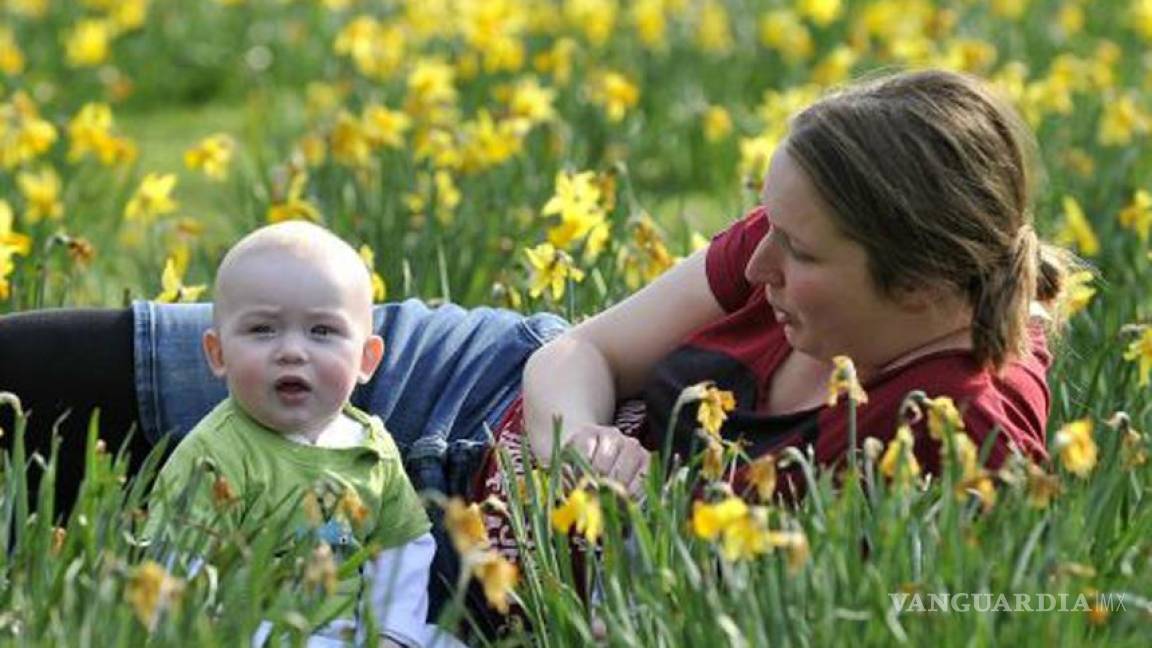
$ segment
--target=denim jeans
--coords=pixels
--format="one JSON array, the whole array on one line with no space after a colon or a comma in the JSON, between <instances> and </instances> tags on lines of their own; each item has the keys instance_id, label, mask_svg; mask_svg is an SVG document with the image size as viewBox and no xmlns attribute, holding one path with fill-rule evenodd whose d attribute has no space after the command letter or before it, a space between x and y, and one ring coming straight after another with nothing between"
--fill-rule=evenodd
<instances>
[{"instance_id":1,"label":"denim jeans","mask_svg":"<svg viewBox=\"0 0 1152 648\"><path fill-rule=\"evenodd\" d=\"M520 390L523 363L536 348L568 328L564 319L545 313L526 317L507 310L487 308L465 309L449 303L435 308L413 299L374 307L374 328L385 340L384 358L371 381L356 388L351 399L354 405L381 418L400 449L417 489L432 488L448 494L462 493L471 459L487 442L487 430L495 426ZM224 381L212 375L201 348L201 336L211 323L211 304L160 304L140 300L133 304L135 332L135 371L142 432L154 443L168 433L181 437L227 395Z\"/></svg>"},{"instance_id":2,"label":"denim jeans","mask_svg":"<svg viewBox=\"0 0 1152 648\"><path fill-rule=\"evenodd\" d=\"M568 324L556 315L540 314L527 317L505 310L486 308L465 309L450 303L433 308L416 299L376 306L373 327L385 340L384 358L371 381L358 387L350 399L354 405L381 418L400 449L410 479L417 491L434 490L450 495L466 495L487 448L488 430L495 427L520 391L523 363L536 348L565 330ZM135 332L135 371L142 432L154 443L168 433L182 437L227 394L225 383L210 372L201 347L201 336L211 323L211 304L160 304L139 300L133 304ZM447 585L454 582L459 566L436 509L431 511L438 548L430 591L430 612L434 617L448 593Z\"/></svg>"}]
</instances>

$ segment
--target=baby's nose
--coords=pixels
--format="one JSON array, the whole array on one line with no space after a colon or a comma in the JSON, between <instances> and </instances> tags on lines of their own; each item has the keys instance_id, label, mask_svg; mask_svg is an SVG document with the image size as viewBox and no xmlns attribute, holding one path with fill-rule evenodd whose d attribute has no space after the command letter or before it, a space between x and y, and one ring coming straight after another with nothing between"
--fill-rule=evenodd
<instances>
[{"instance_id":1,"label":"baby's nose","mask_svg":"<svg viewBox=\"0 0 1152 648\"><path fill-rule=\"evenodd\" d=\"M302 362L307 358L302 344L293 336L287 336L279 346L277 350L276 360L281 363L298 363Z\"/></svg>"}]
</instances>

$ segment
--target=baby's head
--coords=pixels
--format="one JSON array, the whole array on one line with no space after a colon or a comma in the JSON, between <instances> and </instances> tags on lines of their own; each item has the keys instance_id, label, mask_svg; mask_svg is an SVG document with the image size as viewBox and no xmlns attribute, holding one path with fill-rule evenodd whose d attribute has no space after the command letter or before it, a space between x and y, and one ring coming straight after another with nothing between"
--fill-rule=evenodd
<instances>
[{"instance_id":1,"label":"baby's head","mask_svg":"<svg viewBox=\"0 0 1152 648\"><path fill-rule=\"evenodd\" d=\"M227 380L229 392L241 408L263 425L283 433L303 434L313 439L339 415L357 382L367 382L377 367L383 355L383 340L372 332L371 279L365 264L349 245L325 229L307 222L293 221L264 227L246 236L227 252L216 274L213 326L203 335L203 346L213 373Z\"/></svg>"}]
</instances>

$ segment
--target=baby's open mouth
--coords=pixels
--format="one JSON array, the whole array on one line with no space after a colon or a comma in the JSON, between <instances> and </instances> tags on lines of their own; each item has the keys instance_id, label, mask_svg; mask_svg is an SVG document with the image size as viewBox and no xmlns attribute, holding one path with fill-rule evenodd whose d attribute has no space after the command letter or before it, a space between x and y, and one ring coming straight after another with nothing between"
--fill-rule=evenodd
<instances>
[{"instance_id":1,"label":"baby's open mouth","mask_svg":"<svg viewBox=\"0 0 1152 648\"><path fill-rule=\"evenodd\" d=\"M277 380L274 385L275 390L279 393L286 394L301 394L311 391L311 387L305 380L294 377L286 377Z\"/></svg>"}]
</instances>

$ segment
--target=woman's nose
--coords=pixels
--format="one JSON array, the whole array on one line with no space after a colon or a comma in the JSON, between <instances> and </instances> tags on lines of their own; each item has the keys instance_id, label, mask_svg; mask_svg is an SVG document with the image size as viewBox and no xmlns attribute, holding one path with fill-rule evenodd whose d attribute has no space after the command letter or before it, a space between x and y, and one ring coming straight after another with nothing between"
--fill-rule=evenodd
<instances>
[{"instance_id":1,"label":"woman's nose","mask_svg":"<svg viewBox=\"0 0 1152 648\"><path fill-rule=\"evenodd\" d=\"M745 269L745 278L752 284L765 284L777 287L781 286L783 282L783 274L780 267L778 246L774 244L770 231L759 243L750 257Z\"/></svg>"}]
</instances>

